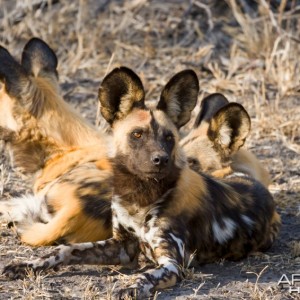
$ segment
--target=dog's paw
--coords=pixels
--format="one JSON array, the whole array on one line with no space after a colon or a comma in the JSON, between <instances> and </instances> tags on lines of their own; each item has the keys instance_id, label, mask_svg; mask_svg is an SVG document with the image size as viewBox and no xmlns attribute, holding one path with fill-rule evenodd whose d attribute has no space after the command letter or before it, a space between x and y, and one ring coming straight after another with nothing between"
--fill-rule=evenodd
<instances>
[{"instance_id":1,"label":"dog's paw","mask_svg":"<svg viewBox=\"0 0 300 300\"><path fill-rule=\"evenodd\" d=\"M14 280L19 279L24 279L26 276L28 272L29 265L25 263L22 263L18 264L10 264L8 265L4 268L2 273L7 277L10 279Z\"/></svg>"},{"instance_id":2,"label":"dog's paw","mask_svg":"<svg viewBox=\"0 0 300 300\"><path fill-rule=\"evenodd\" d=\"M116 298L120 300L135 300L148 299L149 296L150 298L150 294L148 293L144 293L146 292L142 290L144 289L133 287L129 287L125 289L121 289L118 293L117 297Z\"/></svg>"},{"instance_id":3,"label":"dog's paw","mask_svg":"<svg viewBox=\"0 0 300 300\"><path fill-rule=\"evenodd\" d=\"M121 300L125 300L138 299L137 294L137 289L133 288L129 288L125 289L121 289L118 293L117 299Z\"/></svg>"}]
</instances>

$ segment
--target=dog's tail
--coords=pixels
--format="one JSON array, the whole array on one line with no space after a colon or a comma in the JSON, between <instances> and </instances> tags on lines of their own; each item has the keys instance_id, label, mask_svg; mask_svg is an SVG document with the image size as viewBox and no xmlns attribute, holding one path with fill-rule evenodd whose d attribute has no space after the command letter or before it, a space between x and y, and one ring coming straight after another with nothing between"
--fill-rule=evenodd
<instances>
[{"instance_id":1,"label":"dog's tail","mask_svg":"<svg viewBox=\"0 0 300 300\"><path fill-rule=\"evenodd\" d=\"M3 201L0 201L0 220L8 223L9 225L16 226L17 232L21 234L23 230L32 224L38 222L43 223L47 223L52 218L51 214L48 209L46 201L44 196L32 195L24 195L23 197L18 197Z\"/></svg>"}]
</instances>

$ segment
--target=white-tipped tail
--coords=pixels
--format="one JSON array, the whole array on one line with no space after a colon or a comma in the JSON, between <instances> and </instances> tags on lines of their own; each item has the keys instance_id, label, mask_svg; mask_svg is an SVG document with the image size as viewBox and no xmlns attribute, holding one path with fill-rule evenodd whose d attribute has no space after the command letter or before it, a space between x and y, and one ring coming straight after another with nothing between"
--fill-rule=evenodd
<instances>
[{"instance_id":1,"label":"white-tipped tail","mask_svg":"<svg viewBox=\"0 0 300 300\"><path fill-rule=\"evenodd\" d=\"M14 222L19 232L26 228L29 225L37 222L42 223L47 223L52 217L48 210L47 204L45 200L45 197L36 195L23 195L25 196L10 199L5 201L0 201L0 220L8 222Z\"/></svg>"}]
</instances>

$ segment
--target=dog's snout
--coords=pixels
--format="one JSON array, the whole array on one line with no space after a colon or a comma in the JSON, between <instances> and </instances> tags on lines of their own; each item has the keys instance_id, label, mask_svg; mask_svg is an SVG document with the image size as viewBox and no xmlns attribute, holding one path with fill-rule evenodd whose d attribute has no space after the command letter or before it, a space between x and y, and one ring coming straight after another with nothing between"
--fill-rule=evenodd
<instances>
[{"instance_id":1,"label":"dog's snout","mask_svg":"<svg viewBox=\"0 0 300 300\"><path fill-rule=\"evenodd\" d=\"M154 152L151 158L152 163L157 166L163 166L167 165L168 161L169 161L169 157L168 156L166 153L160 153L156 152L155 154Z\"/></svg>"}]
</instances>

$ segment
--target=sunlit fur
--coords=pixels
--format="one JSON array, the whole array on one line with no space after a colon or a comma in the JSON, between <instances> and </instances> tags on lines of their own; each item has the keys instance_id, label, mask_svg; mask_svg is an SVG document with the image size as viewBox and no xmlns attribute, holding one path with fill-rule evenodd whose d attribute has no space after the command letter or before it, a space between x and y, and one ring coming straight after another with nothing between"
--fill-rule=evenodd
<instances>
[{"instance_id":1,"label":"sunlit fur","mask_svg":"<svg viewBox=\"0 0 300 300\"><path fill-rule=\"evenodd\" d=\"M111 168L107 156L107 137L100 133L65 102L60 95L55 69L51 71L42 64L48 65L55 59L45 42L33 38L25 47L23 54L24 64L32 59L28 64L35 70L26 70L11 57L5 49L1 48L0 55L5 58L8 66L13 66L14 73L4 65L0 71L4 79L0 93L0 138L4 140L11 155L13 166L25 173L32 176L33 195L28 195L28 201L24 200L24 196L20 198L0 202L1 218L14 223L23 242L35 246L66 242L75 242L94 241L111 237L111 212L110 208L111 196Z\"/></svg>"},{"instance_id":2,"label":"sunlit fur","mask_svg":"<svg viewBox=\"0 0 300 300\"><path fill-rule=\"evenodd\" d=\"M136 101L128 86L143 90L140 80L135 73L124 66L112 71L102 82L99 92L100 103L104 106L105 118L111 122L114 134L115 153L112 162L112 216L113 238L95 243L85 243L59 247L46 257L32 261L5 266L4 274L11 279L23 278L28 268L39 271L65 264L127 264L135 261L140 251L155 264L155 268L151 268L138 274L133 284L117 293L120 300L130 297L145 299L153 294L157 290L171 287L182 279L182 267L186 265L191 255L195 253L195 262L206 263L222 259L241 259L254 251L265 251L270 247L279 233L280 225L280 218L275 209L275 204L271 195L265 187L255 180L243 177L220 180L190 169L179 146L177 129L184 125L190 117L191 109L196 103L199 89L198 78L192 70L185 70L175 75L166 86L168 93L163 92L156 109L150 110L145 107L142 102Z\"/></svg>"},{"instance_id":3,"label":"sunlit fur","mask_svg":"<svg viewBox=\"0 0 300 300\"><path fill-rule=\"evenodd\" d=\"M184 150L191 168L197 172L202 171L210 174L218 178L223 178L227 176L231 176L237 172L242 173L255 179L263 184L267 187L270 183L270 176L267 171L251 151L241 148L249 132L249 128L247 122L243 122L242 119L249 120L246 116L245 110L239 114L235 113L230 113L226 108L229 104L228 100L221 94L213 94L203 99L199 114L196 119L194 127L180 140L180 145ZM220 137L217 135L210 136L211 129L220 131ZM230 126L236 126L234 133L231 129ZM244 109L240 106L237 106L236 109ZM214 117L219 114L217 118ZM223 111L219 111L223 108Z\"/></svg>"},{"instance_id":4,"label":"sunlit fur","mask_svg":"<svg viewBox=\"0 0 300 300\"><path fill-rule=\"evenodd\" d=\"M22 90L21 99L9 95L3 84L0 93L0 134L11 153L11 159L15 167L26 173L34 174L32 185L34 194L0 203L0 210L4 219L15 224L23 242L36 246L64 242L93 241L108 237L112 231L103 227L103 217L108 225L109 206L104 204L103 213L95 214L92 218L83 211L86 204L80 202L79 196L74 196L74 190L79 189L81 184L95 175L95 182L108 178L111 167L106 155L107 136L98 132L68 104L61 97L55 72L43 72L43 61L32 60L31 65L33 69L27 77L14 81L12 85ZM253 176L263 182L267 177L258 172L263 170L256 159L258 168L254 169L255 161L252 154L242 150L231 156L232 162L229 167L223 167L220 158L212 147L210 141L204 138L194 140L189 146L187 153L194 151L203 164L203 170L207 172L213 171L213 176L222 177L231 174L233 170L248 173L256 171ZM131 113L131 120L127 118L126 124L121 122L114 124L115 130L115 149L126 150L126 142L123 138L124 133L123 126L128 130L135 125L134 113ZM204 137L207 132L207 127L202 124L199 128L192 130L189 136ZM132 85L129 93L139 99L143 98L144 92ZM61 177L69 181L69 185L64 187L63 193L56 195L53 191L61 191ZM103 203L102 198L97 199L92 203L89 211L93 211ZM149 116L147 112L139 110L140 116L138 122L146 121ZM97 192L91 184L89 189L85 189L85 193L93 195ZM178 150L176 160L182 166L182 152ZM77 229L73 229L74 223L73 214L79 217ZM157 119L162 119L161 112L156 111ZM79 236L79 229L82 224L88 224L83 228ZM169 121L165 126L176 128ZM78 209L68 209L72 204ZM92 170L86 171L88 167L80 168L86 165ZM176 94L176 90L167 91ZM121 116L128 112L124 104L125 112ZM178 109L178 102L173 109ZM36 43L35 39L28 45ZM64 210L62 203L66 206Z\"/></svg>"}]
</instances>

